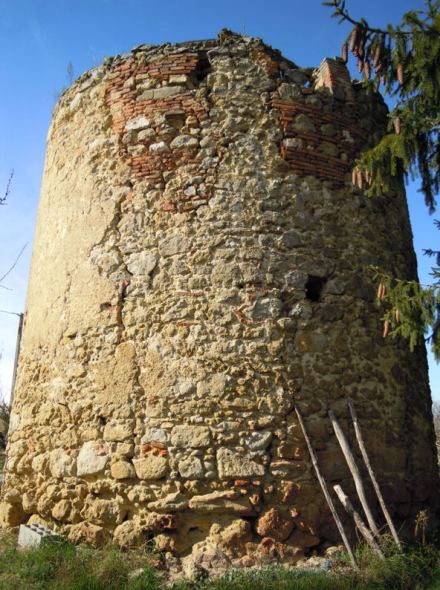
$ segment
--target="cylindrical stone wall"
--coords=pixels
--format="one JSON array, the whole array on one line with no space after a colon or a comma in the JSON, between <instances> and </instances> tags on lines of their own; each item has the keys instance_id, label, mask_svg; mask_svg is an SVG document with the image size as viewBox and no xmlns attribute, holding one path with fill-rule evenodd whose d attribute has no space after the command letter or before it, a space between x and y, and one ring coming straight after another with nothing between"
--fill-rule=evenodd
<instances>
[{"instance_id":1,"label":"cylindrical stone wall","mask_svg":"<svg viewBox=\"0 0 440 590\"><path fill-rule=\"evenodd\" d=\"M416 265L403 188L371 200L351 184L351 168L360 148L383 133L387 112L379 97L368 97L360 85L351 83L343 63L326 59L316 71L301 69L258 40L222 32L217 40L158 46L143 45L82 76L60 99L50 129L8 451L7 473L0 508L0 519L9 527L28 520L46 523L72 538L99 542L111 537L128 546L153 535L158 548L181 555L211 550L217 558L243 565L271 557L291 560L339 539L311 465L293 405L298 403L327 482L338 483L353 496L353 485L326 414L334 410L350 440L354 441L348 418L347 399L354 399L370 457L395 520L409 524L418 510L434 503L437 481L430 399L424 350L409 351L405 343L382 337L370 267L375 265L402 278L416 277Z\"/></svg>"}]
</instances>

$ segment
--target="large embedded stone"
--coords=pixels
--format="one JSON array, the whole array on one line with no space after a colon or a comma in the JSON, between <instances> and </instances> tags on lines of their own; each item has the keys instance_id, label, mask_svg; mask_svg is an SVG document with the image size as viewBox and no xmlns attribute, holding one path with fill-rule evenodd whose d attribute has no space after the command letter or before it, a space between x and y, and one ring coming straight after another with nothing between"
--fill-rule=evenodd
<instances>
[{"instance_id":1,"label":"large embedded stone","mask_svg":"<svg viewBox=\"0 0 440 590\"><path fill-rule=\"evenodd\" d=\"M171 256L176 254L185 252L189 250L189 241L184 237L177 235L172 235L159 242L159 253L163 256Z\"/></svg>"},{"instance_id":2,"label":"large embedded stone","mask_svg":"<svg viewBox=\"0 0 440 590\"><path fill-rule=\"evenodd\" d=\"M241 496L238 492L225 490L227 491L216 491L203 495L193 496L189 502L189 508L195 511L203 513L231 513L243 516L250 516L256 513L246 496Z\"/></svg>"},{"instance_id":3,"label":"large embedded stone","mask_svg":"<svg viewBox=\"0 0 440 590\"><path fill-rule=\"evenodd\" d=\"M170 145L171 149L194 148L198 147L199 143L198 139L196 137L189 135L179 135L175 138L174 138Z\"/></svg>"},{"instance_id":4,"label":"large embedded stone","mask_svg":"<svg viewBox=\"0 0 440 590\"><path fill-rule=\"evenodd\" d=\"M59 448L49 453L49 468L52 476L58 478L74 475L75 473L75 460L70 453L66 452L63 448Z\"/></svg>"},{"instance_id":5,"label":"large embedded stone","mask_svg":"<svg viewBox=\"0 0 440 590\"><path fill-rule=\"evenodd\" d=\"M88 522L82 522L72 526L69 530L68 539L74 543L85 542L97 547L101 547L106 541L108 534L104 528Z\"/></svg>"},{"instance_id":6,"label":"large embedded stone","mask_svg":"<svg viewBox=\"0 0 440 590\"><path fill-rule=\"evenodd\" d=\"M257 521L256 530L259 535L263 537L270 537L278 541L283 541L288 538L295 526L292 518L288 515L275 508L270 508L261 515Z\"/></svg>"},{"instance_id":7,"label":"large embedded stone","mask_svg":"<svg viewBox=\"0 0 440 590\"><path fill-rule=\"evenodd\" d=\"M82 446L77 459L77 476L90 475L94 475L100 473L104 470L108 460L108 457L106 447L100 443L93 441L88 441Z\"/></svg>"},{"instance_id":8,"label":"large embedded stone","mask_svg":"<svg viewBox=\"0 0 440 590\"><path fill-rule=\"evenodd\" d=\"M169 441L169 433L165 430L161 428L156 428L152 427L146 429L144 434L141 439L141 443L161 443L166 445Z\"/></svg>"},{"instance_id":9,"label":"large embedded stone","mask_svg":"<svg viewBox=\"0 0 440 590\"><path fill-rule=\"evenodd\" d=\"M153 511L160 512L177 512L185 510L188 508L188 499L185 495L180 492L174 492L162 498L153 502L148 503L148 508Z\"/></svg>"},{"instance_id":10,"label":"large embedded stone","mask_svg":"<svg viewBox=\"0 0 440 590\"><path fill-rule=\"evenodd\" d=\"M183 425L179 426L175 426L171 433L171 445L182 448L201 448L209 446L210 442L210 432L208 427L187 425Z\"/></svg>"},{"instance_id":11,"label":"large embedded stone","mask_svg":"<svg viewBox=\"0 0 440 590\"><path fill-rule=\"evenodd\" d=\"M118 501L95 498L92 495L88 500L81 514L87 520L99 525L107 526L110 525L119 524L123 519L126 512Z\"/></svg>"},{"instance_id":12,"label":"large embedded stone","mask_svg":"<svg viewBox=\"0 0 440 590\"><path fill-rule=\"evenodd\" d=\"M151 123L149 119L142 115L132 119L131 119L126 123L125 128L126 131L139 131L147 128L150 127Z\"/></svg>"},{"instance_id":13,"label":"large embedded stone","mask_svg":"<svg viewBox=\"0 0 440 590\"><path fill-rule=\"evenodd\" d=\"M114 441L121 442L133 436L132 428L128 424L107 423L104 429L103 437L105 441Z\"/></svg>"},{"instance_id":14,"label":"large embedded stone","mask_svg":"<svg viewBox=\"0 0 440 590\"><path fill-rule=\"evenodd\" d=\"M162 99L167 98L179 94L183 91L180 87L176 86L166 86L160 88L154 89L154 99Z\"/></svg>"},{"instance_id":15,"label":"large embedded stone","mask_svg":"<svg viewBox=\"0 0 440 590\"><path fill-rule=\"evenodd\" d=\"M125 549L140 546L145 540L145 535L138 523L131 520L127 520L116 527L113 534L113 540L121 547Z\"/></svg>"},{"instance_id":16,"label":"large embedded stone","mask_svg":"<svg viewBox=\"0 0 440 590\"><path fill-rule=\"evenodd\" d=\"M269 445L272 439L272 433L269 431L260 431L262 432L255 431L257 432L252 432L249 436L247 440L247 444L248 448L252 451L262 450L266 449Z\"/></svg>"},{"instance_id":17,"label":"large embedded stone","mask_svg":"<svg viewBox=\"0 0 440 590\"><path fill-rule=\"evenodd\" d=\"M217 452L218 470L221 479L258 477L264 475L265 471L265 467L248 456L241 453L235 452L227 448L220 448Z\"/></svg>"},{"instance_id":18,"label":"large embedded stone","mask_svg":"<svg viewBox=\"0 0 440 590\"><path fill-rule=\"evenodd\" d=\"M201 479L204 475L204 469L201 461L198 457L190 456L181 460L178 465L178 470L181 476L185 478L192 479Z\"/></svg>"},{"instance_id":19,"label":"large embedded stone","mask_svg":"<svg viewBox=\"0 0 440 590\"><path fill-rule=\"evenodd\" d=\"M146 252L139 252L141 253L132 254L129 259L127 263L127 268L130 273L134 276L143 275L150 275L156 267L158 259L156 255Z\"/></svg>"},{"instance_id":20,"label":"large embedded stone","mask_svg":"<svg viewBox=\"0 0 440 590\"><path fill-rule=\"evenodd\" d=\"M132 464L126 461L118 461L111 465L111 475L116 479L127 479L134 478L136 475L135 470Z\"/></svg>"},{"instance_id":21,"label":"large embedded stone","mask_svg":"<svg viewBox=\"0 0 440 590\"><path fill-rule=\"evenodd\" d=\"M13 504L8 502L0 502L0 527L13 527L17 526L22 523L26 516L21 505L17 504Z\"/></svg>"},{"instance_id":22,"label":"large embedded stone","mask_svg":"<svg viewBox=\"0 0 440 590\"><path fill-rule=\"evenodd\" d=\"M154 480L164 478L168 471L168 458L150 453L147 457L133 460L134 467L138 478L144 480Z\"/></svg>"}]
</instances>

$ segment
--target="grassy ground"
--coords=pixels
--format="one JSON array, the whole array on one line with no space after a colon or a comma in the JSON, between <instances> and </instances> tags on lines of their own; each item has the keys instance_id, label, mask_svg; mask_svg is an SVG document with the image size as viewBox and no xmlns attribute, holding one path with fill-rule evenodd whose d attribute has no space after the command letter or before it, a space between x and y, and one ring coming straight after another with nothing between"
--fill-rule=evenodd
<instances>
[{"instance_id":1,"label":"grassy ground","mask_svg":"<svg viewBox=\"0 0 440 590\"><path fill-rule=\"evenodd\" d=\"M112 546L98 551L88 547L75 547L67 543L47 542L36 550L20 551L15 550L15 536L3 534L0 538L0 590L163 590L166 586L161 574L152 565L153 557L137 552L123 553ZM357 554L362 569L357 575L341 563L338 573L302 573L288 570L275 566L262 570L232 572L214 581L185 582L174 585L173 590L425 590L440 590L440 552L431 545L423 550L411 548L403 554L390 553L385 561L376 560L365 549ZM138 576L132 577L133 572L137 572Z\"/></svg>"}]
</instances>

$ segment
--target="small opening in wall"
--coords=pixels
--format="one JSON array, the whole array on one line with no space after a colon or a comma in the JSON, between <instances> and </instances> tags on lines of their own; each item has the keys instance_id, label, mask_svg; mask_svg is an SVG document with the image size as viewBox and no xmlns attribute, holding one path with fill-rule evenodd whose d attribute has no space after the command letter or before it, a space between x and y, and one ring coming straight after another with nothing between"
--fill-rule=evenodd
<instances>
[{"instance_id":1,"label":"small opening in wall","mask_svg":"<svg viewBox=\"0 0 440 590\"><path fill-rule=\"evenodd\" d=\"M105 426L107 423L107 418L101 415L98 418L99 423L101 426Z\"/></svg>"},{"instance_id":2,"label":"small opening in wall","mask_svg":"<svg viewBox=\"0 0 440 590\"><path fill-rule=\"evenodd\" d=\"M196 77L197 81L201 81L210 73L211 69L210 63L208 58L206 52L200 52L199 55L199 60L197 66L196 73Z\"/></svg>"},{"instance_id":3,"label":"small opening in wall","mask_svg":"<svg viewBox=\"0 0 440 590\"><path fill-rule=\"evenodd\" d=\"M309 275L308 278L305 289L306 291L306 298L311 301L316 302L320 301L322 291L327 281L327 277L321 277Z\"/></svg>"}]
</instances>

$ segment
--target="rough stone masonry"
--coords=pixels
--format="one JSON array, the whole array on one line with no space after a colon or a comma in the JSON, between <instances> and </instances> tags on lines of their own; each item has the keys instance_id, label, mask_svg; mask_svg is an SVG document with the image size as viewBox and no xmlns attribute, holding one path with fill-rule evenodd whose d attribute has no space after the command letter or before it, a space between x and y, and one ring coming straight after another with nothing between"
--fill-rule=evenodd
<instances>
[{"instance_id":1,"label":"rough stone masonry","mask_svg":"<svg viewBox=\"0 0 440 590\"><path fill-rule=\"evenodd\" d=\"M435 503L437 476L425 350L410 351L399 341L382 338L370 265L407 279L416 277L416 265L403 187L373 200L351 184L353 161L361 148L384 134L388 111L379 96L368 96L359 83L352 83L342 62L326 58L317 70L299 68L259 40L223 32L214 40L157 46L142 45L83 75L62 97L55 110L50 130L12 419L0 518L5 527L25 522L49 526L72 539L99 543L111 538L128 547L152 538L159 549L182 557L196 553L242 566L272 558L293 560L339 540L312 468L292 404L300 407L326 479L352 492L351 480L326 413L333 408L350 438L347 399L354 399L371 460L395 520L412 526L415 512Z\"/></svg>"}]
</instances>

